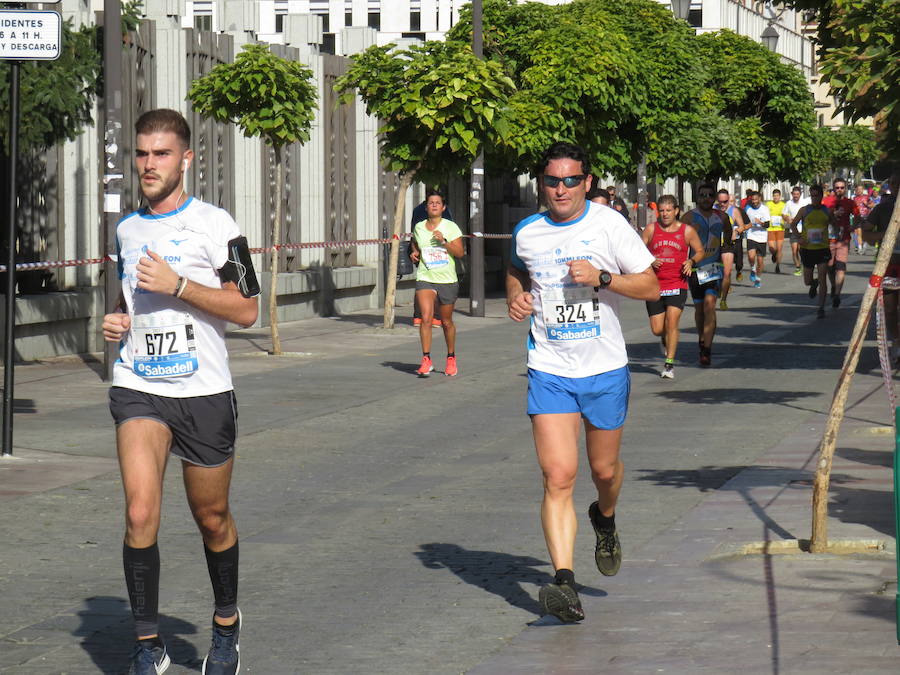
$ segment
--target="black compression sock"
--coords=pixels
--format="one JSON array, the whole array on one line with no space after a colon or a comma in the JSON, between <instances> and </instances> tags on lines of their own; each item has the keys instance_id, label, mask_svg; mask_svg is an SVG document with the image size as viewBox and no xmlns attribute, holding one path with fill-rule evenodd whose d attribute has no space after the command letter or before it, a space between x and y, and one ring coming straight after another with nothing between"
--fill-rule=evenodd
<instances>
[{"instance_id":1,"label":"black compression sock","mask_svg":"<svg viewBox=\"0 0 900 675\"><path fill-rule=\"evenodd\" d=\"M558 585L565 584L572 586L574 586L574 573L572 570L563 568L556 571L554 583Z\"/></svg>"},{"instance_id":2,"label":"black compression sock","mask_svg":"<svg viewBox=\"0 0 900 675\"><path fill-rule=\"evenodd\" d=\"M123 543L123 564L127 588L135 624L136 636L158 635L158 607L160 564L159 548L156 543L146 548L133 548Z\"/></svg>"},{"instance_id":3,"label":"black compression sock","mask_svg":"<svg viewBox=\"0 0 900 675\"><path fill-rule=\"evenodd\" d=\"M455 358L455 352L449 352L447 355L448 358Z\"/></svg>"},{"instance_id":4,"label":"black compression sock","mask_svg":"<svg viewBox=\"0 0 900 675\"><path fill-rule=\"evenodd\" d=\"M229 618L235 615L237 607L239 546L237 540L232 547L220 552L214 552L204 545L209 574L213 589L215 602L215 616L222 618Z\"/></svg>"},{"instance_id":5,"label":"black compression sock","mask_svg":"<svg viewBox=\"0 0 900 675\"><path fill-rule=\"evenodd\" d=\"M615 530L615 514L609 517L605 516L598 510L596 514L595 523L596 527L600 529L607 530Z\"/></svg>"},{"instance_id":6,"label":"black compression sock","mask_svg":"<svg viewBox=\"0 0 900 675\"><path fill-rule=\"evenodd\" d=\"M427 357L430 358L430 352L423 352L423 357Z\"/></svg>"}]
</instances>

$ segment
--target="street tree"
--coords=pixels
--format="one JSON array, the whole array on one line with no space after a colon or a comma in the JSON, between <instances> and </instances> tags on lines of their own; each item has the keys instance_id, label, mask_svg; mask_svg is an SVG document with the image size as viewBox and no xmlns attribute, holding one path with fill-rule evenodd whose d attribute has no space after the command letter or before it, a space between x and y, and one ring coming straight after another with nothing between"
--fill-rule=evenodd
<instances>
[{"instance_id":1,"label":"street tree","mask_svg":"<svg viewBox=\"0 0 900 675\"><path fill-rule=\"evenodd\" d=\"M380 152L385 169L399 173L400 183L395 207L384 315L384 328L393 328L399 241L403 228L403 210L406 193L414 178L429 183L439 183L451 175L464 173L483 147L506 143L509 133L506 104L515 87L498 64L476 58L469 46L455 43L427 42L407 49L397 49L395 45L374 46L355 56L349 69L335 84L340 103L347 104L358 94L366 106L367 113L380 119Z\"/></svg>"},{"instance_id":2,"label":"street tree","mask_svg":"<svg viewBox=\"0 0 900 675\"><path fill-rule=\"evenodd\" d=\"M875 132L871 128L860 125L849 125L837 127L821 127L816 130L816 145L819 150L819 174L835 172L842 174L846 173L852 183L856 174L868 171L881 154L877 147Z\"/></svg>"},{"instance_id":3,"label":"street tree","mask_svg":"<svg viewBox=\"0 0 900 675\"><path fill-rule=\"evenodd\" d=\"M597 171L631 180L641 156L647 160L648 175L660 181L673 175L700 178L738 174L760 178L811 176L814 117L813 103L801 75L758 43L727 31L699 36L684 22L675 20L668 8L650 0L582 0L555 6L534 3L518 4L513 0L486 0L484 7L484 40L486 57L500 63L518 87L512 102L522 101L517 120L518 136L571 140L585 146ZM520 170L530 168L541 148L518 144L488 149L487 167ZM471 36L471 12L464 6L459 23L450 31L448 39L465 43ZM510 146L521 153L518 162L509 160Z\"/></svg>"},{"instance_id":4,"label":"street tree","mask_svg":"<svg viewBox=\"0 0 900 675\"><path fill-rule=\"evenodd\" d=\"M818 65L822 77L829 85L838 103L838 110L845 113L853 123L869 116L875 119L878 132L878 146L889 156L896 156L900 148L900 91L897 85L900 75L900 5L894 0L789 0L786 4L795 8L814 12L817 25Z\"/></svg>"},{"instance_id":5,"label":"street tree","mask_svg":"<svg viewBox=\"0 0 900 675\"><path fill-rule=\"evenodd\" d=\"M275 186L275 213L271 228L271 244L276 247L280 244L283 203L284 168L282 158L283 146L307 141L317 105L317 91L313 81L312 71L301 63L277 57L265 44L250 44L245 46L232 63L217 65L208 74L192 82L188 98L197 112L220 122L237 124L245 137L258 137L274 151L276 169ZM278 328L276 294L279 255L275 248L270 257L269 310L273 355L282 354Z\"/></svg>"},{"instance_id":6,"label":"street tree","mask_svg":"<svg viewBox=\"0 0 900 675\"><path fill-rule=\"evenodd\" d=\"M712 174L723 176L738 174L746 178L798 181L811 178L816 170L815 117L813 99L803 75L795 67L782 63L777 55L750 39L727 30L699 35L697 41L703 57L707 74L706 93L725 124L718 127L717 146L726 151L717 155L722 163L714 163Z\"/></svg>"}]
</instances>

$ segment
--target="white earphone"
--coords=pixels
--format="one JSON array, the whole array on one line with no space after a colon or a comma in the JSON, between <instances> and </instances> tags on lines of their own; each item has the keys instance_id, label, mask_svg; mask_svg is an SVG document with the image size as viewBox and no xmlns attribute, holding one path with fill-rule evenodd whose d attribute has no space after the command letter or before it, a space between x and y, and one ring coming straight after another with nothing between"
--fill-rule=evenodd
<instances>
[{"instance_id":1,"label":"white earphone","mask_svg":"<svg viewBox=\"0 0 900 675\"><path fill-rule=\"evenodd\" d=\"M189 163L187 159L183 160L183 171L187 171Z\"/></svg>"}]
</instances>

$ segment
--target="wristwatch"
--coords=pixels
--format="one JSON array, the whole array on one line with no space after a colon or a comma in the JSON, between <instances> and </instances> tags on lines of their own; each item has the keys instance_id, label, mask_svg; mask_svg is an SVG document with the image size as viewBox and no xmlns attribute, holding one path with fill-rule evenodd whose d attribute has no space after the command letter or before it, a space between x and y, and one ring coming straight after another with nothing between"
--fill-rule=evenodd
<instances>
[{"instance_id":1,"label":"wristwatch","mask_svg":"<svg viewBox=\"0 0 900 675\"><path fill-rule=\"evenodd\" d=\"M597 290L608 287L612 280L612 274L605 270L600 270L599 274L599 278L600 284L597 288Z\"/></svg>"}]
</instances>

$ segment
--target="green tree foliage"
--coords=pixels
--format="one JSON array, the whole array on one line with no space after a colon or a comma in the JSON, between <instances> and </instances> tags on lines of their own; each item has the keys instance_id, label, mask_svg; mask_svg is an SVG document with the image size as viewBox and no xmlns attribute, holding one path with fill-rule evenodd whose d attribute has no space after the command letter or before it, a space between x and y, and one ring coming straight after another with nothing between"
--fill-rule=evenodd
<instances>
[{"instance_id":1,"label":"green tree foliage","mask_svg":"<svg viewBox=\"0 0 900 675\"><path fill-rule=\"evenodd\" d=\"M232 63L219 64L206 75L192 82L188 97L197 113L224 123L235 123L246 137L259 137L274 150L276 159L275 210L271 233L271 242L278 245L282 239L280 232L284 181L281 151L284 145L307 142L317 106L317 91L312 81L312 71L302 64L284 59L273 54L266 44L248 44ZM269 314L274 355L282 353L277 320L277 291L278 253L270 255Z\"/></svg>"},{"instance_id":2,"label":"green tree foliage","mask_svg":"<svg viewBox=\"0 0 900 675\"><path fill-rule=\"evenodd\" d=\"M713 133L719 150L710 173L726 176L737 173L746 178L769 179L777 178L793 181L810 178L815 172L817 154L814 135L815 116L812 96L800 71L784 63L766 48L748 38L725 30L696 36L707 74L705 94L722 120L715 124Z\"/></svg>"},{"instance_id":3,"label":"green tree foliage","mask_svg":"<svg viewBox=\"0 0 900 675\"><path fill-rule=\"evenodd\" d=\"M394 45L374 46L355 56L349 70L334 84L341 103L349 103L357 93L365 104L367 112L381 120L381 155L387 169L398 172L401 178L394 215L394 237L392 241L385 301L384 328L392 328L394 324L394 299L400 234L403 230L403 206L407 190L414 177L430 183L442 182L447 176L465 172L483 147L508 144L510 132L507 104L515 86L498 64L477 59L467 44L428 42L405 50L397 50Z\"/></svg>"},{"instance_id":4,"label":"green tree foliage","mask_svg":"<svg viewBox=\"0 0 900 675\"><path fill-rule=\"evenodd\" d=\"M875 117L878 123L878 143L888 155L896 155L900 148L900 89L897 84L900 79L900 4L896 0L793 0L787 3L795 8L815 11L818 24L818 51L820 72L839 102L839 109L848 114L852 122L868 117Z\"/></svg>"},{"instance_id":5,"label":"green tree foliage","mask_svg":"<svg viewBox=\"0 0 900 675\"><path fill-rule=\"evenodd\" d=\"M250 44L245 46L232 63L218 65L207 74L192 83L187 97L197 112L220 122L236 123L246 137L260 137L268 145L281 148L284 144L307 141L317 105L317 94L311 70L302 64L275 56L264 44Z\"/></svg>"},{"instance_id":6,"label":"green tree foliage","mask_svg":"<svg viewBox=\"0 0 900 675\"><path fill-rule=\"evenodd\" d=\"M484 144L502 142L509 130L503 111L514 86L496 64L477 59L468 46L450 43L429 42L398 51L394 45L375 46L356 56L348 72L337 80L335 87L342 103L350 102L357 93L366 105L367 112L381 120L381 152L386 168L404 175L413 174L425 181L440 182L449 175L465 172Z\"/></svg>"},{"instance_id":7,"label":"green tree foliage","mask_svg":"<svg viewBox=\"0 0 900 675\"><path fill-rule=\"evenodd\" d=\"M501 64L519 89L509 102L513 120L512 143L489 148L488 168L530 169L548 139L571 140L585 146L597 171L631 179L642 153L648 161L648 174L659 180L673 176L701 177L739 173L748 177L797 178L811 174L814 110L802 76L752 40L728 32L699 36L683 22L675 20L667 6L648 0L581 0L556 6L535 3L517 4L515 0L486 0L484 7L484 40L486 57ZM447 38L464 44L471 39L471 12L464 6L459 21ZM527 146L528 138L541 139Z\"/></svg>"},{"instance_id":8,"label":"green tree foliage","mask_svg":"<svg viewBox=\"0 0 900 675\"><path fill-rule=\"evenodd\" d=\"M101 55L97 47L97 28L89 25L74 31L70 20L62 24L61 54L58 60L24 62L20 64L19 147L23 154L33 150L44 150L64 140L72 140L88 125L93 124L92 113L101 67ZM4 155L9 152L9 109L10 103L9 80L10 64L3 60L0 64L0 130Z\"/></svg>"},{"instance_id":9,"label":"green tree foliage","mask_svg":"<svg viewBox=\"0 0 900 675\"><path fill-rule=\"evenodd\" d=\"M818 149L819 164L818 173L842 170L854 173L868 171L877 160L880 154L876 144L875 132L871 128L857 125L851 125L834 128L822 127L817 129L815 142Z\"/></svg>"}]
</instances>

